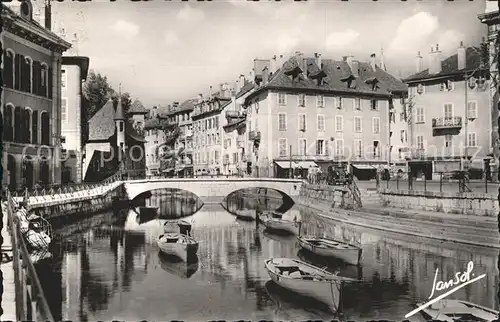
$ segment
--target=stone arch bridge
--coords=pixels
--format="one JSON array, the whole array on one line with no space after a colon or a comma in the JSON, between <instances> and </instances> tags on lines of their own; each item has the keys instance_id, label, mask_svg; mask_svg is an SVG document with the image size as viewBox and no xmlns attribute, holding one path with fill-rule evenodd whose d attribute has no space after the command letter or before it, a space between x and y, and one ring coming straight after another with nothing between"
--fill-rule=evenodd
<instances>
[{"instance_id":1,"label":"stone arch bridge","mask_svg":"<svg viewBox=\"0 0 500 322\"><path fill-rule=\"evenodd\" d=\"M299 179L258 178L209 178L205 179L181 178L160 178L158 179L150 179L127 181L124 182L124 186L128 199L131 200L143 193L157 189L165 189L163 188L178 189L188 191L200 198L203 203L219 203L223 201L225 197L236 191L247 188L266 188L273 189L290 198L296 203L300 192L303 181Z\"/></svg>"}]
</instances>

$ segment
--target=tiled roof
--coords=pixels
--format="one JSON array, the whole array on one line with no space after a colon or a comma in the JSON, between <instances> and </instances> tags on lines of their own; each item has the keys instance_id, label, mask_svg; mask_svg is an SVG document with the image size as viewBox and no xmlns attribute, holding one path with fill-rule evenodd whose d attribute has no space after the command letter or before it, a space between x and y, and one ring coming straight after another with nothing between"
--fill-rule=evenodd
<instances>
[{"instance_id":1,"label":"tiled roof","mask_svg":"<svg viewBox=\"0 0 500 322\"><path fill-rule=\"evenodd\" d=\"M378 67L373 71L369 63L362 62L358 62L359 68L359 77L355 78L347 62L345 61L337 61L330 59L322 59L322 68L317 66L314 58L306 58L308 74L307 80L301 73L298 78L294 80L287 75L299 66L296 57L291 57L280 69L273 74L268 83L256 89L247 99L264 90L269 89L280 89L296 91L305 90L313 90L319 92L338 92L345 93L388 96L393 92L407 92L407 85ZM375 76L380 82L376 91L372 91L372 86L364 81ZM315 79L311 79L320 73L324 73L323 84L319 86ZM347 85L349 79L354 79L349 89Z\"/></svg>"},{"instance_id":2,"label":"tiled roof","mask_svg":"<svg viewBox=\"0 0 500 322\"><path fill-rule=\"evenodd\" d=\"M160 120L161 119L154 117L156 118L149 119L145 121L145 124L144 129L147 130L151 129L160 128L162 127Z\"/></svg>"},{"instance_id":3,"label":"tiled roof","mask_svg":"<svg viewBox=\"0 0 500 322\"><path fill-rule=\"evenodd\" d=\"M196 104L197 100L198 99L190 99L185 101L171 114L175 114L179 112L189 112L194 110L194 105Z\"/></svg>"},{"instance_id":4,"label":"tiled roof","mask_svg":"<svg viewBox=\"0 0 500 322\"><path fill-rule=\"evenodd\" d=\"M136 99L131 106L128 112L128 114L147 114L148 112L148 111L141 102L137 99Z\"/></svg>"},{"instance_id":5,"label":"tiled roof","mask_svg":"<svg viewBox=\"0 0 500 322\"><path fill-rule=\"evenodd\" d=\"M244 95L255 87L254 83L252 82L247 82L236 95L236 98L238 98Z\"/></svg>"},{"instance_id":6,"label":"tiled roof","mask_svg":"<svg viewBox=\"0 0 500 322\"><path fill-rule=\"evenodd\" d=\"M434 74L429 74L429 69L426 69L418 73L411 75L403 81L408 82L422 80L430 78L442 77L454 75L458 73L462 73L473 70L480 67L480 48L466 47L466 65L465 69L458 70L458 53L450 56L441 62L442 69L440 73Z\"/></svg>"},{"instance_id":7,"label":"tiled roof","mask_svg":"<svg viewBox=\"0 0 500 322\"><path fill-rule=\"evenodd\" d=\"M113 105L113 101L110 99L100 110L95 113L93 117L89 121L89 141L100 140L106 140L113 136L115 132L115 121L114 123L115 111Z\"/></svg>"}]
</instances>

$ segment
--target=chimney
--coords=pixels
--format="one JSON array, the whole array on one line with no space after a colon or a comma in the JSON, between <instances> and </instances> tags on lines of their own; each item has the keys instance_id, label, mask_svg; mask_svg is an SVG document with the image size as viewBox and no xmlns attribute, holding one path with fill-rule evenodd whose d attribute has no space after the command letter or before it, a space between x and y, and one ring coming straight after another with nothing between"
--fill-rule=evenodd
<instances>
[{"instance_id":1,"label":"chimney","mask_svg":"<svg viewBox=\"0 0 500 322\"><path fill-rule=\"evenodd\" d=\"M245 76L241 74L239 78L240 84L240 90L245 84Z\"/></svg>"},{"instance_id":2,"label":"chimney","mask_svg":"<svg viewBox=\"0 0 500 322\"><path fill-rule=\"evenodd\" d=\"M420 72L421 70L422 72L422 57L420 53L420 51L418 51L416 58L416 73Z\"/></svg>"},{"instance_id":3,"label":"chimney","mask_svg":"<svg viewBox=\"0 0 500 322\"><path fill-rule=\"evenodd\" d=\"M273 74L277 71L277 59L275 54L270 61L270 73L274 73Z\"/></svg>"},{"instance_id":4,"label":"chimney","mask_svg":"<svg viewBox=\"0 0 500 322\"><path fill-rule=\"evenodd\" d=\"M351 70L352 75L356 77L360 76L359 75L359 63L356 61L354 61L354 57L352 56L347 56L346 59L346 61L349 66Z\"/></svg>"},{"instance_id":5,"label":"chimney","mask_svg":"<svg viewBox=\"0 0 500 322\"><path fill-rule=\"evenodd\" d=\"M370 56L370 64L373 72L377 71L376 70L376 54L374 53L373 52Z\"/></svg>"},{"instance_id":6,"label":"chimney","mask_svg":"<svg viewBox=\"0 0 500 322\"><path fill-rule=\"evenodd\" d=\"M224 97L224 84L222 83L220 83L219 87L220 85L219 90L220 96Z\"/></svg>"},{"instance_id":7,"label":"chimney","mask_svg":"<svg viewBox=\"0 0 500 322\"><path fill-rule=\"evenodd\" d=\"M50 31L51 29L51 6L50 1L46 1L45 8L45 15L44 20L45 28Z\"/></svg>"},{"instance_id":8,"label":"chimney","mask_svg":"<svg viewBox=\"0 0 500 322\"><path fill-rule=\"evenodd\" d=\"M211 98L212 94L213 94L212 90L212 86L209 87L208 97Z\"/></svg>"},{"instance_id":9,"label":"chimney","mask_svg":"<svg viewBox=\"0 0 500 322\"><path fill-rule=\"evenodd\" d=\"M463 40L462 42L461 40L460 45L457 50L458 64L458 69L461 70L466 68L466 49L463 44Z\"/></svg>"},{"instance_id":10,"label":"chimney","mask_svg":"<svg viewBox=\"0 0 500 322\"><path fill-rule=\"evenodd\" d=\"M249 72L249 80L251 83L255 83L255 70L253 69L252 68Z\"/></svg>"},{"instance_id":11,"label":"chimney","mask_svg":"<svg viewBox=\"0 0 500 322\"><path fill-rule=\"evenodd\" d=\"M278 69L282 68L285 61L283 60L285 60L283 55L280 55L278 59L277 60L277 67L276 65L277 69Z\"/></svg>"},{"instance_id":12,"label":"chimney","mask_svg":"<svg viewBox=\"0 0 500 322\"><path fill-rule=\"evenodd\" d=\"M226 97L230 98L231 96L232 91L231 90L228 83L224 83L225 97Z\"/></svg>"},{"instance_id":13,"label":"chimney","mask_svg":"<svg viewBox=\"0 0 500 322\"><path fill-rule=\"evenodd\" d=\"M315 54L316 62L316 64L320 70L322 67L322 58L320 53L316 53L318 54Z\"/></svg>"},{"instance_id":14,"label":"chimney","mask_svg":"<svg viewBox=\"0 0 500 322\"><path fill-rule=\"evenodd\" d=\"M355 60L353 60L352 63L351 71L354 77L355 76L356 78L359 77L359 62Z\"/></svg>"},{"instance_id":15,"label":"chimney","mask_svg":"<svg viewBox=\"0 0 500 322\"><path fill-rule=\"evenodd\" d=\"M437 44L435 52L431 46L431 51L429 54L429 74L436 74L440 72L441 72L441 58L439 48Z\"/></svg>"},{"instance_id":16,"label":"chimney","mask_svg":"<svg viewBox=\"0 0 500 322\"><path fill-rule=\"evenodd\" d=\"M262 79L263 81L262 80L263 85L266 85L268 83L269 79L269 71L267 67L268 66L264 67L263 71L262 72Z\"/></svg>"},{"instance_id":17,"label":"chimney","mask_svg":"<svg viewBox=\"0 0 500 322\"><path fill-rule=\"evenodd\" d=\"M203 94L199 93L201 94L198 94L198 102L202 102L203 100ZM169 106L170 108L170 105Z\"/></svg>"}]
</instances>

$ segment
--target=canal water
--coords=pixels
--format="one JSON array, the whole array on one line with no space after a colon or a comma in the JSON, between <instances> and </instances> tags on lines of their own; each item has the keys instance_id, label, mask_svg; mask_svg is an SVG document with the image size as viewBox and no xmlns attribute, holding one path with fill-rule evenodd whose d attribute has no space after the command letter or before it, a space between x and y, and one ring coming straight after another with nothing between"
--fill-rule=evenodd
<instances>
[{"instance_id":1,"label":"canal water","mask_svg":"<svg viewBox=\"0 0 500 322\"><path fill-rule=\"evenodd\" d=\"M54 239L51 250L51 257L39 260L36 264L47 299L57 320L93 321L98 320L151 320L164 321L178 319L189 321L228 320L296 320L338 318L320 303L300 297L283 289L271 282L264 265L264 260L273 257L291 257L300 259L344 276L360 279L359 283L345 286L342 293L342 318L348 320L392 319L404 321L404 316L415 308L414 304L429 299L436 270L440 281L453 277L456 272L465 271L468 261L473 261L476 276L485 273L486 277L459 290L448 297L465 300L498 310L498 251L486 248L477 248L466 245L444 243L363 228L326 219L306 209L284 204L280 195L269 190L267 196L248 191L236 193L227 198L224 205L204 205L193 195L183 191L157 190L145 199L137 200L137 205L159 206L159 218L144 218L138 215L137 208L94 215L66 225L54 224ZM247 209L287 209L285 216L301 218L303 233L329 236L360 243L364 249L360 267L345 265L339 262L319 260L299 251L295 237L279 236L265 231L253 222L239 221L232 213ZM200 243L197 259L187 264L160 254L156 242L166 218L183 217L194 225L192 233ZM409 318L416 322L418 314Z\"/></svg>"}]
</instances>

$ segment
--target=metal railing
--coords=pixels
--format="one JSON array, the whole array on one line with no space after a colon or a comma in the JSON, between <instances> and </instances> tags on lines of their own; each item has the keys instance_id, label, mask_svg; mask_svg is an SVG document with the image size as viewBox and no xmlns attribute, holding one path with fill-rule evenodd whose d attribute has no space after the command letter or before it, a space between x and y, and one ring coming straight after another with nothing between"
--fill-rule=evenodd
<instances>
[{"instance_id":1,"label":"metal railing","mask_svg":"<svg viewBox=\"0 0 500 322\"><path fill-rule=\"evenodd\" d=\"M46 187L37 189L17 191L10 193L11 198L17 201L27 198L29 204L34 204L43 203L49 205L51 204L64 202L70 200L79 200L94 196L95 195L105 193L111 186L114 183L122 180L122 172L117 172L117 173L98 183L88 183L65 185L57 187Z\"/></svg>"},{"instance_id":2,"label":"metal railing","mask_svg":"<svg viewBox=\"0 0 500 322\"><path fill-rule=\"evenodd\" d=\"M477 170L444 172L438 172L430 173L426 176L422 174L416 175L412 173L401 172L390 174L381 173L378 187L383 188L399 190L446 192L471 192L496 194L498 190L498 172L491 172L485 173L477 169ZM364 188L369 186L373 186L373 182L369 181L360 181L359 184Z\"/></svg>"},{"instance_id":3,"label":"metal railing","mask_svg":"<svg viewBox=\"0 0 500 322\"><path fill-rule=\"evenodd\" d=\"M55 321L53 317L35 268L30 257L24 238L21 232L19 218L14 215L14 201L8 190L6 191L8 227L12 240L13 261L15 292L15 297L16 317L18 321L25 321L29 320L36 321Z\"/></svg>"},{"instance_id":4,"label":"metal railing","mask_svg":"<svg viewBox=\"0 0 500 322\"><path fill-rule=\"evenodd\" d=\"M433 118L432 121L432 126L434 129L445 128L452 128L461 127L462 125L462 117L457 116L455 117L447 117Z\"/></svg>"}]
</instances>

